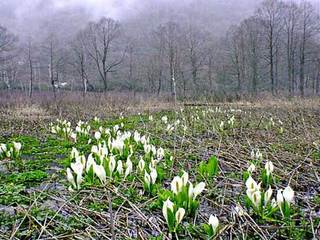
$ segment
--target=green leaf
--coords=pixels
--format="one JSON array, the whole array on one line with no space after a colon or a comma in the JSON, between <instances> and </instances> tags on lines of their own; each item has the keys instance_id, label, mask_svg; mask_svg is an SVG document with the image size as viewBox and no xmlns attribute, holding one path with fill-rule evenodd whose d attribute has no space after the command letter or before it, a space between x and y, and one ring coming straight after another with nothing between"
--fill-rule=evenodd
<instances>
[{"instance_id":1,"label":"green leaf","mask_svg":"<svg viewBox=\"0 0 320 240\"><path fill-rule=\"evenodd\" d=\"M207 167L206 163L202 161L201 163L200 161L198 172L199 170L200 175L205 176L207 171L207 169L206 171Z\"/></svg>"},{"instance_id":2,"label":"green leaf","mask_svg":"<svg viewBox=\"0 0 320 240\"><path fill-rule=\"evenodd\" d=\"M167 209L168 221L168 227L170 232L173 232L175 227L175 216L173 212L174 211L172 211L169 209Z\"/></svg>"},{"instance_id":3,"label":"green leaf","mask_svg":"<svg viewBox=\"0 0 320 240\"><path fill-rule=\"evenodd\" d=\"M216 156L214 155L212 156L211 156L208 162L207 167L207 171L208 175L212 177L213 176L215 176L218 172L218 160Z\"/></svg>"}]
</instances>

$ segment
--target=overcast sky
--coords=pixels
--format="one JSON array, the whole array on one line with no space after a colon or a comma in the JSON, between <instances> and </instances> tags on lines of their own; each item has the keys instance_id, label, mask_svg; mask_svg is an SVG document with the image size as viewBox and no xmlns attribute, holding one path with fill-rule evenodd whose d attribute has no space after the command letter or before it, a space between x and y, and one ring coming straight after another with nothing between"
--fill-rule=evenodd
<instances>
[{"instance_id":1,"label":"overcast sky","mask_svg":"<svg viewBox=\"0 0 320 240\"><path fill-rule=\"evenodd\" d=\"M177 8L190 4L195 3L194 7L201 7L200 4L205 5L209 2L213 2L222 9L208 9L220 15L221 22L234 18L238 19L240 14L244 19L261 0L0 0L0 25L5 25L13 31L20 34L24 31L34 32L39 31L49 24L57 25L61 24L70 25L70 28L80 28L90 20L95 20L101 16L105 16L123 20L132 16L139 15L139 13L149 11L149 9L157 9L157 4L166 4L171 7L177 4ZM320 0L312 0L316 5L319 11ZM62 18L65 22L61 23ZM236 8L229 10L232 7ZM28 26L26 29L26 23Z\"/></svg>"},{"instance_id":2,"label":"overcast sky","mask_svg":"<svg viewBox=\"0 0 320 240\"><path fill-rule=\"evenodd\" d=\"M75 9L82 8L88 10L93 16L97 16L106 15L117 18L121 18L133 11L139 10L145 4L149 2L156 2L179 3L179 4L183 3L187 4L193 0L0 0L0 14L11 19L17 17L21 17L21 15L38 14L37 11L41 11L50 12L58 11L62 9L66 9L75 8ZM238 0L241 4L246 5L249 1L250 3L253 1L245 0ZM232 0L206 0L209 1L214 1L219 2L223 1L227 2ZM310 0L314 3L320 5L320 0ZM298 2L303 0L295 0Z\"/></svg>"}]
</instances>

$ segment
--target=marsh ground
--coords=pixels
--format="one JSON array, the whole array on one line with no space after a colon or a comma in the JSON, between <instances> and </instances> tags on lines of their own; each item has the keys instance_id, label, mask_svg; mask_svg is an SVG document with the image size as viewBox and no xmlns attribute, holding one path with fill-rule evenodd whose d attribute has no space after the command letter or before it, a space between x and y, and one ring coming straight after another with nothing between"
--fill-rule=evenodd
<instances>
[{"instance_id":1,"label":"marsh ground","mask_svg":"<svg viewBox=\"0 0 320 240\"><path fill-rule=\"evenodd\" d=\"M206 181L206 190L200 199L200 206L195 216L185 218L176 237L180 239L206 239L200 224L207 222L210 213L216 215L220 221L219 239L317 239L320 234L320 100L264 101L252 103L246 102L211 104L179 104L175 107L166 102L140 100L132 103L128 98L124 100L97 102L75 104L71 101L60 102L50 107L34 103L1 106L0 142L20 141L23 145L21 161L6 159L0 160L0 239L113 239L168 239L169 235L161 210L164 192L160 189L169 189L171 179L182 170L188 171L192 181ZM136 130L149 136L153 144L162 147L173 156L172 167L165 168L158 192L150 196L143 194L142 182L132 179L120 182L116 187L111 183L104 186L85 185L79 192L69 192L66 177L66 169L72 147L86 149L87 146L50 134L49 123L58 118L70 120L74 127L79 120L89 121L99 115L103 127L110 127L123 122L125 130L132 131ZM292 218L294 225L289 227L282 221L273 219L261 219L244 206L245 185L242 178L251 160L252 149L259 149L263 157L256 169L263 168L266 160L272 161L275 166L274 174L277 188L289 185L295 190L295 212ZM210 179L200 176L198 167L201 161L207 161L212 154L219 158L219 173ZM160 120L166 114L169 124L179 121L176 131L169 133L166 125ZM234 210L237 205L243 205L245 215L239 216ZM235 120L232 126L227 122L233 115ZM223 120L224 127L219 126ZM154 120L148 119L151 114Z\"/></svg>"}]
</instances>

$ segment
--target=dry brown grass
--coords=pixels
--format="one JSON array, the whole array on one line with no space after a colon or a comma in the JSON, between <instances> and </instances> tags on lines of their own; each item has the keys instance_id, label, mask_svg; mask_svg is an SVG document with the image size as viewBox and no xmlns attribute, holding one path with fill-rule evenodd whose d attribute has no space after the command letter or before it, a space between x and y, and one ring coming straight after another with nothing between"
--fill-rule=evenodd
<instances>
[{"instance_id":1,"label":"dry brown grass","mask_svg":"<svg viewBox=\"0 0 320 240\"><path fill-rule=\"evenodd\" d=\"M160 96L156 96L145 94L135 94L132 92L121 92L93 93L89 92L84 98L81 92L59 92L55 100L51 92L36 92L31 99L23 93L19 92L2 92L0 95L0 109L4 112L9 111L13 111L18 115L22 117L31 118L35 116L51 116L52 118L72 116L80 117L84 119L91 118L95 116L102 117L107 117L120 114L120 113L129 114L129 113L134 114L147 111L153 112L168 109L172 109L173 105L169 96L165 95Z\"/></svg>"}]
</instances>

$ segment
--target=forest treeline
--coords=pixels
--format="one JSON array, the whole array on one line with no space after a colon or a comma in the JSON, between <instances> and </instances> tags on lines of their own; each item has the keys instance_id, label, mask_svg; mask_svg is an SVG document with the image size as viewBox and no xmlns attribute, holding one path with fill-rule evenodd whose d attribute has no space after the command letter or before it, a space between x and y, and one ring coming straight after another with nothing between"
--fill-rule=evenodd
<instances>
[{"instance_id":1,"label":"forest treeline","mask_svg":"<svg viewBox=\"0 0 320 240\"><path fill-rule=\"evenodd\" d=\"M210 28L210 18L184 11L178 15L174 14L169 18L162 19L156 24L151 20L154 16L142 16L121 22L106 16L96 21L89 22L75 34L67 38L61 38L54 29L47 29L39 41L37 34L20 39L7 28L0 26L0 88L9 90L20 89L26 91L31 98L34 91L51 91L55 94L63 89L70 91L82 91L84 95L89 91L126 90L156 94L176 92L178 98L219 94L255 95L265 92L275 95L301 96L320 95L320 23L319 12L312 3L305 1L298 3L294 1L264 0L252 14L237 24L228 27L223 34L217 34L216 28ZM215 19L217 26L220 19ZM226 13L224 18L230 18ZM142 25L141 18L145 18Z\"/></svg>"}]
</instances>

